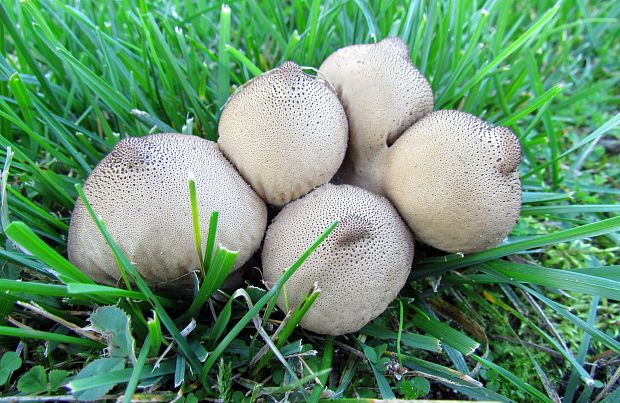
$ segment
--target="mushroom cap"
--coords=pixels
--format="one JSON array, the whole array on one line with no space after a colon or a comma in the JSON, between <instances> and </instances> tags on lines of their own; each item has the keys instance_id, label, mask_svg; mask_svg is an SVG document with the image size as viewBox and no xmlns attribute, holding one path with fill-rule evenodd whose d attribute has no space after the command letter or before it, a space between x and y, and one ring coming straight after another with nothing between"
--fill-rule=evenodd
<instances>
[{"instance_id":1,"label":"mushroom cap","mask_svg":"<svg viewBox=\"0 0 620 403\"><path fill-rule=\"evenodd\" d=\"M350 144L343 166L342 181L363 187L374 192L379 192L387 149L414 122L433 110L433 97L432 90L427 80L411 63L406 43L399 38L391 37L374 44L353 45L337 50L324 61L319 70L335 88L349 119Z\"/></svg>"},{"instance_id":2,"label":"mushroom cap","mask_svg":"<svg viewBox=\"0 0 620 403\"><path fill-rule=\"evenodd\" d=\"M345 113L337 97L324 81L306 75L296 63L286 62L281 66L250 81L229 99L222 113L218 127L219 135L218 143L222 151L259 195L270 204L281 206L320 185L329 181L339 168L345 155L348 138L348 126Z\"/></svg>"},{"instance_id":3,"label":"mushroom cap","mask_svg":"<svg viewBox=\"0 0 620 403\"><path fill-rule=\"evenodd\" d=\"M299 324L303 327L316 333L338 335L356 331L382 313L404 285L409 274L413 258L413 239L409 230L389 201L383 197L354 186L326 184L284 207L272 222L267 231L262 252L263 275L268 286L273 285L280 277L325 230L335 220L341 220L336 228L310 256L286 283L284 289L291 309L300 303L304 295L317 283L321 293ZM283 295L278 299L278 306L285 310Z\"/></svg>"},{"instance_id":4,"label":"mushroom cap","mask_svg":"<svg viewBox=\"0 0 620 403\"><path fill-rule=\"evenodd\" d=\"M216 242L231 250L240 251L235 267L240 267L259 247L267 222L267 211L264 203L220 152L216 143L195 136L176 134L158 134L142 137L132 137L119 141L112 151L94 169L84 185L84 191L95 212L104 222L113 238L146 281L153 286L167 288L172 285L191 284L190 272L200 268L194 238L188 183L188 173L193 172L195 178L203 247L206 243L211 212L219 211ZM68 255L70 260L94 281L115 285L121 277L113 255L79 198L73 211L68 238Z\"/></svg>"},{"instance_id":5,"label":"mushroom cap","mask_svg":"<svg viewBox=\"0 0 620 403\"><path fill-rule=\"evenodd\" d=\"M428 114L406 131L391 148L384 180L384 191L411 228L417 239L443 251L469 253L488 249L500 243L511 231L519 217L521 202L521 190L518 169L520 158L520 147L518 139L507 127L494 127L474 116L460 111L443 110Z\"/></svg>"}]
</instances>

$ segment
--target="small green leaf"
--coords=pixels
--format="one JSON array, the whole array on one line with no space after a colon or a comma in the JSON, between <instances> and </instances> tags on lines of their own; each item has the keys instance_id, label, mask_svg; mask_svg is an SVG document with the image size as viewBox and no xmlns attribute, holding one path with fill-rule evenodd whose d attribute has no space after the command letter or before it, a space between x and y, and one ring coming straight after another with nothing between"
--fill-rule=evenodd
<instances>
[{"instance_id":1,"label":"small green leaf","mask_svg":"<svg viewBox=\"0 0 620 403\"><path fill-rule=\"evenodd\" d=\"M56 369L50 371L49 376L49 391L54 392L58 390L63 384L70 373L69 371Z\"/></svg>"},{"instance_id":2,"label":"small green leaf","mask_svg":"<svg viewBox=\"0 0 620 403\"><path fill-rule=\"evenodd\" d=\"M418 394L417 394L415 389L413 386L411 381L407 380L402 380L398 385L400 392L404 397L404 399L409 400L417 399L418 398Z\"/></svg>"},{"instance_id":3,"label":"small green leaf","mask_svg":"<svg viewBox=\"0 0 620 403\"><path fill-rule=\"evenodd\" d=\"M374 347L377 357L382 357L385 352L387 349L387 344L384 343Z\"/></svg>"},{"instance_id":4,"label":"small green leaf","mask_svg":"<svg viewBox=\"0 0 620 403\"><path fill-rule=\"evenodd\" d=\"M377 361L377 356L376 352L372 347L365 345L364 345L363 349L364 353L369 361L372 363L376 363Z\"/></svg>"},{"instance_id":5,"label":"small green leaf","mask_svg":"<svg viewBox=\"0 0 620 403\"><path fill-rule=\"evenodd\" d=\"M46 392L48 387L47 378L44 367L42 365L38 365L33 367L20 378L17 385L18 390L23 393L28 394L36 394Z\"/></svg>"},{"instance_id":6,"label":"small green leaf","mask_svg":"<svg viewBox=\"0 0 620 403\"><path fill-rule=\"evenodd\" d=\"M189 393L185 398L185 403L198 403L199 401L197 397L192 393Z\"/></svg>"},{"instance_id":7,"label":"small green leaf","mask_svg":"<svg viewBox=\"0 0 620 403\"><path fill-rule=\"evenodd\" d=\"M7 351L9 352L4 353L0 361L0 386L4 385L9 381L10 377L13 372L21 367L22 361L18 354L12 351Z\"/></svg>"},{"instance_id":8,"label":"small green leaf","mask_svg":"<svg viewBox=\"0 0 620 403\"><path fill-rule=\"evenodd\" d=\"M430 391L430 385L429 381L425 378L421 377L415 377L409 380L404 380L399 384L399 388L401 392L407 400L411 400L426 396Z\"/></svg>"},{"instance_id":9,"label":"small green leaf","mask_svg":"<svg viewBox=\"0 0 620 403\"><path fill-rule=\"evenodd\" d=\"M115 357L130 357L135 363L135 341L131 334L130 325L130 319L126 313L121 309L115 306L106 306L98 308L90 317L89 320L95 329L106 337L108 344L108 348L110 356Z\"/></svg>"},{"instance_id":10,"label":"small green leaf","mask_svg":"<svg viewBox=\"0 0 620 403\"><path fill-rule=\"evenodd\" d=\"M0 368L0 386L5 385L9 379L12 372L4 368Z\"/></svg>"},{"instance_id":11,"label":"small green leaf","mask_svg":"<svg viewBox=\"0 0 620 403\"><path fill-rule=\"evenodd\" d=\"M427 395L430 391L430 383L426 378L420 377L415 377L410 380L412 385L417 392L419 397L423 397Z\"/></svg>"},{"instance_id":12,"label":"small green leaf","mask_svg":"<svg viewBox=\"0 0 620 403\"><path fill-rule=\"evenodd\" d=\"M87 378L96 375L121 370L125 368L125 362L124 358L114 357L108 358L101 358L93 361L85 367L73 378L72 382L83 378ZM79 400L88 401L98 400L116 385L106 385L73 393L74 397ZM71 389L71 383L68 384L69 388Z\"/></svg>"}]
</instances>

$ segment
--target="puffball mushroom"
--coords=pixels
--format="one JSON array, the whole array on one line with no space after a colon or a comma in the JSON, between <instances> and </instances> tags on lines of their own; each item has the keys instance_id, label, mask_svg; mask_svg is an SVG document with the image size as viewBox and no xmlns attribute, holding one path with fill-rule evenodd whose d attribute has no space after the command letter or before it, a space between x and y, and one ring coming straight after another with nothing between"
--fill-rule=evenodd
<instances>
[{"instance_id":1,"label":"puffball mushroom","mask_svg":"<svg viewBox=\"0 0 620 403\"><path fill-rule=\"evenodd\" d=\"M487 249L501 242L510 232L519 216L520 206L520 183L517 170L520 158L520 143L508 128L491 126L471 115L455 111L433 111L433 96L429 83L409 61L407 45L399 38L388 38L376 44L348 46L335 52L323 62L320 71L335 87L348 115L350 130L350 145L340 177L340 182L354 184L387 196L394 204L419 240L445 251L468 253Z\"/></svg>"},{"instance_id":2,"label":"puffball mushroom","mask_svg":"<svg viewBox=\"0 0 620 403\"><path fill-rule=\"evenodd\" d=\"M485 250L501 242L511 231L519 217L521 202L521 190L518 168L520 160L520 146L518 140L511 130L505 127L493 127L473 115L453 110L441 110L427 115L408 129L390 149L383 186L384 191L413 231L417 239L444 251L468 253Z\"/></svg>"},{"instance_id":3,"label":"puffball mushroom","mask_svg":"<svg viewBox=\"0 0 620 403\"><path fill-rule=\"evenodd\" d=\"M219 211L216 242L229 249L240 251L235 267L239 267L258 249L267 224L267 211L264 203L220 152L216 143L195 136L176 134L157 134L143 137L132 137L119 141L112 151L94 169L84 185L84 191L96 214L102 219L114 239L139 272L150 285L168 287L173 284L191 284L189 273L200 268L195 244L188 186L188 173L192 172L195 178L203 244L206 242L211 211ZM116 284L121 277L112 252L79 199L73 211L68 238L69 260L95 281L107 284Z\"/></svg>"},{"instance_id":4,"label":"puffball mushroom","mask_svg":"<svg viewBox=\"0 0 620 403\"><path fill-rule=\"evenodd\" d=\"M292 62L286 62L281 66L251 80L229 99L222 112L218 128L219 136L218 143L223 153L235 166L241 175L265 201L274 205L281 206L320 185L329 181L339 168L345 155L348 136L348 127L346 115L337 97L324 80L316 79L305 74L298 65Z\"/></svg>"},{"instance_id":5,"label":"puffball mushroom","mask_svg":"<svg viewBox=\"0 0 620 403\"><path fill-rule=\"evenodd\" d=\"M411 124L433 110L433 96L431 88L425 77L411 64L407 46L400 38L388 38L378 43L349 46L338 50L328 57L322 64L319 71L335 88L348 116L350 140L349 147L342 171L342 181L379 193L381 188L382 175L388 148Z\"/></svg>"},{"instance_id":6,"label":"puffball mushroom","mask_svg":"<svg viewBox=\"0 0 620 403\"><path fill-rule=\"evenodd\" d=\"M413 259L413 240L409 230L389 201L383 197L354 186L326 184L284 207L270 225L267 231L262 252L263 275L268 286L274 284L279 278L323 232L333 221L340 220L339 224L286 283L284 289L290 309L301 303L302 298L317 283L321 293L299 324L304 328L320 334L338 335L357 331L384 311L406 282ZM277 305L285 311L284 298L281 294Z\"/></svg>"}]
</instances>

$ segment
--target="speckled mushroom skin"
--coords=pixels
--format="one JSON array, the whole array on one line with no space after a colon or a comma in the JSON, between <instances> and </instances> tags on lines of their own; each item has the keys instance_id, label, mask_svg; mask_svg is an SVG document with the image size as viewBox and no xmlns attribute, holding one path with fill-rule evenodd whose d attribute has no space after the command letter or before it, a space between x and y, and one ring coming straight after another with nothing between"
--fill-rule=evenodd
<instances>
[{"instance_id":1,"label":"speckled mushroom skin","mask_svg":"<svg viewBox=\"0 0 620 403\"><path fill-rule=\"evenodd\" d=\"M349 147L339 178L340 182L353 184L380 194L382 177L388 147L414 122L433 110L433 96L431 88L427 80L411 63L407 46L400 38L388 38L376 44L353 45L337 50L322 63L319 71L335 88L348 116L350 140Z\"/></svg>"},{"instance_id":2,"label":"speckled mushroom skin","mask_svg":"<svg viewBox=\"0 0 620 403\"><path fill-rule=\"evenodd\" d=\"M339 219L340 223L286 283L285 289L290 310L296 306L316 282L321 293L301 322L301 326L316 333L338 335L357 331L384 311L406 282L413 259L413 242L411 233L394 208L386 198L354 186L326 184L284 207L268 228L262 252L263 274L268 287L272 286L279 278L325 230L334 221ZM285 310L283 296L278 301L278 307Z\"/></svg>"},{"instance_id":3,"label":"speckled mushroom skin","mask_svg":"<svg viewBox=\"0 0 620 403\"><path fill-rule=\"evenodd\" d=\"M200 268L195 246L188 186L188 172L192 172L195 177L203 243L206 243L210 215L213 210L220 212L216 242L231 250L240 250L235 268L239 267L258 249L266 227L267 215L265 204L235 170L218 149L217 144L192 135L170 134L159 134L150 136L129 138L119 141L112 151L95 168L84 185L84 191L96 214L103 220L114 239L139 272L150 285L165 288L191 283L190 272ZM112 253L82 203L78 199L73 212L68 238L68 254L70 261L96 282L115 285L119 280L120 274Z\"/></svg>"},{"instance_id":4,"label":"speckled mushroom skin","mask_svg":"<svg viewBox=\"0 0 620 403\"><path fill-rule=\"evenodd\" d=\"M450 252L472 253L490 248L501 242L511 231L519 217L521 202L521 188L518 171L520 159L520 144L510 129L503 127L494 127L474 116L463 112L448 110L430 113L406 131L390 150L384 182L384 190L388 197L395 205L418 239L437 248Z\"/></svg>"},{"instance_id":5,"label":"speckled mushroom skin","mask_svg":"<svg viewBox=\"0 0 620 403\"><path fill-rule=\"evenodd\" d=\"M223 110L218 127L219 136L218 143L223 153L235 166L243 177L268 204L281 206L331 179L342 163L346 150L348 138L348 125L344 110L333 90L322 80L308 76L294 62L287 62L280 67L270 71L250 81L231 97Z\"/></svg>"}]
</instances>

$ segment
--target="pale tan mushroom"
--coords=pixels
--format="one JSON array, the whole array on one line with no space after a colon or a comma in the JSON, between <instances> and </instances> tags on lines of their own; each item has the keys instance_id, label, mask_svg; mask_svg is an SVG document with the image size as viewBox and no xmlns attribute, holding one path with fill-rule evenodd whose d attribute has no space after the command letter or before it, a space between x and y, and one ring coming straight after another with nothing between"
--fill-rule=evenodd
<instances>
[{"instance_id":1,"label":"pale tan mushroom","mask_svg":"<svg viewBox=\"0 0 620 403\"><path fill-rule=\"evenodd\" d=\"M384 311L406 282L413 260L413 240L409 230L389 201L383 197L354 186L326 184L284 207L268 228L262 254L264 277L268 286L272 285L334 220L340 220L339 224L287 282L284 289L290 310L296 306L316 281L320 290L320 295L300 323L302 327L318 333L337 335L357 331ZM278 306L285 311L284 297L280 295Z\"/></svg>"},{"instance_id":2,"label":"pale tan mushroom","mask_svg":"<svg viewBox=\"0 0 620 403\"><path fill-rule=\"evenodd\" d=\"M349 46L338 50L328 57L318 70L335 88L348 116L350 140L346 158L339 176L341 181L363 187L369 190L379 193L381 188L382 175L388 148L414 122L433 110L433 96L431 88L427 80L411 63L406 45L400 38L388 38L378 43Z\"/></svg>"},{"instance_id":3,"label":"pale tan mushroom","mask_svg":"<svg viewBox=\"0 0 620 403\"><path fill-rule=\"evenodd\" d=\"M203 244L206 243L210 214L214 210L219 212L216 243L239 252L235 268L239 267L258 249L266 227L267 215L265 204L235 170L218 149L217 144L194 136L177 134L158 134L149 136L128 138L117 143L113 150L95 168L84 185L84 192L97 215L103 220L114 239L147 282L153 286L166 287L179 283L191 284L190 272L199 269L198 255L195 246L187 175L192 172L195 178ZM109 248L82 203L78 200L73 212L68 238L68 254L71 261L96 282L115 284L120 280L119 269Z\"/></svg>"},{"instance_id":4,"label":"pale tan mushroom","mask_svg":"<svg viewBox=\"0 0 620 403\"><path fill-rule=\"evenodd\" d=\"M449 110L432 112L409 128L390 149L382 190L395 205L418 239L439 249L451 252L469 253L488 249L500 243L511 231L519 217L521 202L521 190L518 169L520 158L520 146L518 140L511 130L505 127L494 127L474 116L463 112Z\"/></svg>"},{"instance_id":5,"label":"pale tan mushroom","mask_svg":"<svg viewBox=\"0 0 620 403\"><path fill-rule=\"evenodd\" d=\"M346 115L337 97L325 82L307 75L294 62L289 62L250 81L231 97L223 110L218 127L219 137L218 143L222 151L259 195L270 204L281 206L331 179L341 165L347 147L348 129Z\"/></svg>"}]
</instances>

